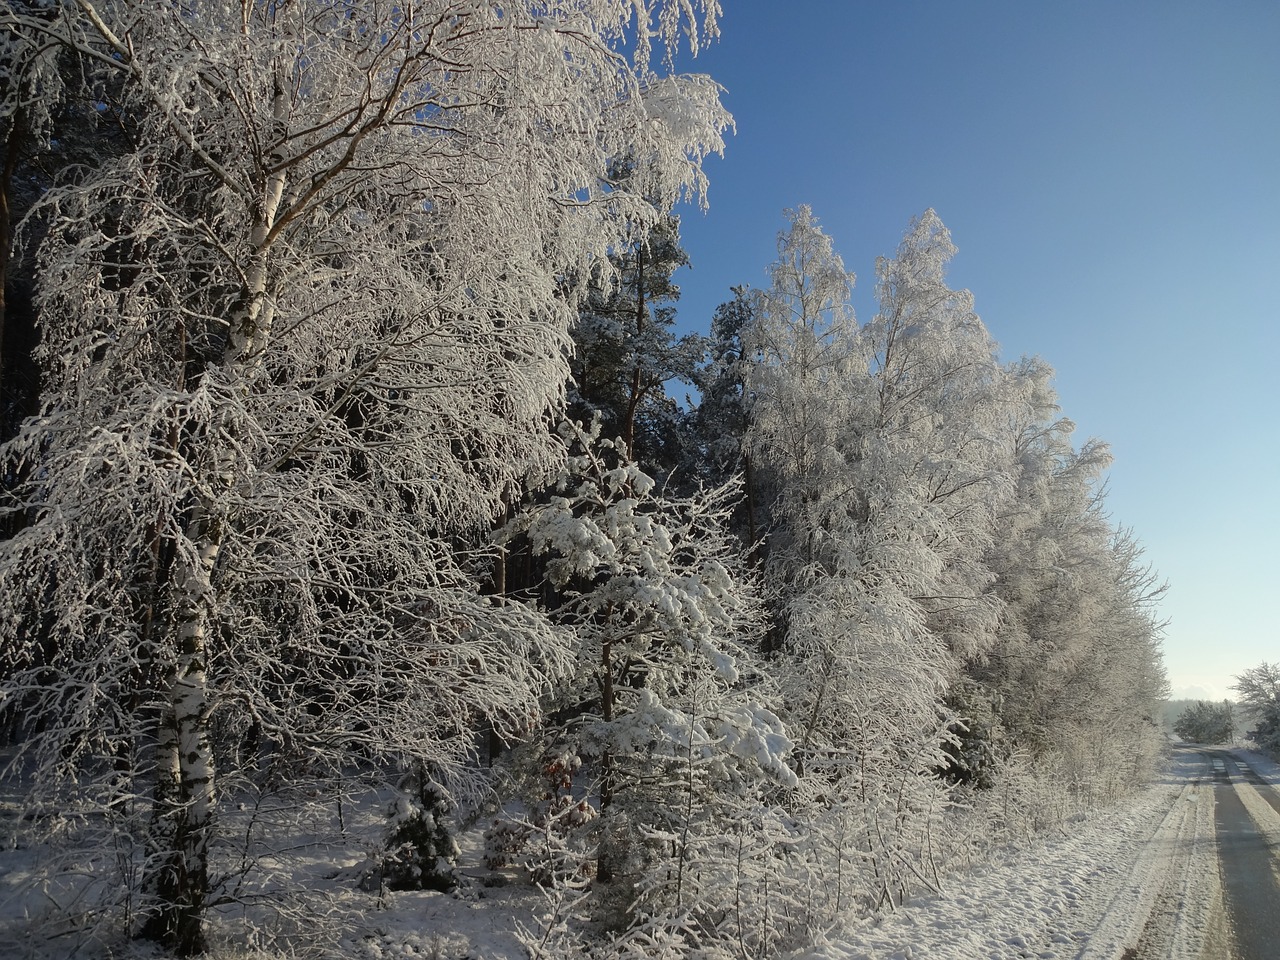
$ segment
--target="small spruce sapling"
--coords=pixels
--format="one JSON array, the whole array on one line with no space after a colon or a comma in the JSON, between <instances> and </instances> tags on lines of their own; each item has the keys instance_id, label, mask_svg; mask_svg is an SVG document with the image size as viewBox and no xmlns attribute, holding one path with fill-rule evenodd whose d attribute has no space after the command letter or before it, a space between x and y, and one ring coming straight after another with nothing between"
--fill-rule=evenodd
<instances>
[{"instance_id":1,"label":"small spruce sapling","mask_svg":"<svg viewBox=\"0 0 1280 960\"><path fill-rule=\"evenodd\" d=\"M386 850L380 865L381 884L393 890L426 890L449 891L456 885L452 870L460 851L446 824L451 811L448 797L440 786L420 769L406 779L390 808L391 827L387 839Z\"/></svg>"}]
</instances>

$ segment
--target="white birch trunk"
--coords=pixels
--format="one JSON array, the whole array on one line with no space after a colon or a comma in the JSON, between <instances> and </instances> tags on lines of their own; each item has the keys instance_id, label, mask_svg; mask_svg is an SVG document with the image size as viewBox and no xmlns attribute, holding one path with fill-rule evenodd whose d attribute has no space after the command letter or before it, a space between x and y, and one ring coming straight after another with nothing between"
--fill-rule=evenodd
<instances>
[{"instance_id":1,"label":"white birch trunk","mask_svg":"<svg viewBox=\"0 0 1280 960\"><path fill-rule=\"evenodd\" d=\"M195 955L204 951L203 914L210 891L208 862L216 799L216 777L210 723L208 642L214 602L213 575L222 541L222 524L201 505L191 523L197 548L191 556L178 560L175 575L174 661L168 679L157 742L155 803L152 825L149 891L157 901L142 934L171 946L181 957Z\"/></svg>"},{"instance_id":2,"label":"white birch trunk","mask_svg":"<svg viewBox=\"0 0 1280 960\"><path fill-rule=\"evenodd\" d=\"M153 845L157 850L156 875L151 886L160 903L145 933L174 947L181 956L204 951L203 910L210 891L208 861L216 801L216 775L210 726L208 641L215 602L215 570L225 531L218 513L217 500L237 483L237 468L221 445L236 432L235 410L207 435L212 494L195 508L189 527L193 549L190 556L177 562L175 577L175 664L170 679L164 719L158 741L156 804ZM240 313L231 319L224 359L229 381L236 384L241 397L247 396L268 344L274 309L268 294L270 233L287 182L284 172L278 172L267 179L258 217L251 230L254 253L245 274L247 282ZM277 120L283 124L287 101L278 86L273 107Z\"/></svg>"}]
</instances>

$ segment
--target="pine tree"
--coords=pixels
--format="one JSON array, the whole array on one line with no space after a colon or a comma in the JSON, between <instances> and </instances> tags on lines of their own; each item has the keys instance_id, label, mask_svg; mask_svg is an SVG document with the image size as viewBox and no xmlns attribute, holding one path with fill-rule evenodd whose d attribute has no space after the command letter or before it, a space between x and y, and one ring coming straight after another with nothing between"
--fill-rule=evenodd
<instances>
[{"instance_id":1,"label":"pine tree","mask_svg":"<svg viewBox=\"0 0 1280 960\"><path fill-rule=\"evenodd\" d=\"M592 279L572 331L574 340L569 415L587 424L600 416L605 436L619 438L635 458L656 473L667 474L680 461L686 414L665 389L672 381L692 384L706 348L705 338L696 334L674 334L675 304L680 294L672 275L689 261L679 242L679 218L669 212L649 228L637 228L609 256L609 268ZM623 192L640 179L634 162L615 164L613 181Z\"/></svg>"},{"instance_id":2,"label":"pine tree","mask_svg":"<svg viewBox=\"0 0 1280 960\"><path fill-rule=\"evenodd\" d=\"M730 288L734 298L719 305L712 316L707 361L699 370L695 382L701 398L693 416L696 447L691 456L691 467L713 484L722 483L743 471L744 459L743 445L747 423L746 399L744 393L745 362L743 355L743 332L750 328L754 314L752 292L746 285Z\"/></svg>"},{"instance_id":3,"label":"pine tree","mask_svg":"<svg viewBox=\"0 0 1280 960\"><path fill-rule=\"evenodd\" d=\"M545 556L547 575L562 601L548 613L575 636L576 675L555 694L554 715L563 719L541 731L546 747L535 751L535 759L567 752L590 765L600 817L582 821L596 833L598 878L630 897L631 884L644 875L665 877L662 883L647 885L650 909L679 909L692 886L690 837L721 829L719 815L731 800L768 782L795 785L786 757L791 745L771 707L773 699L750 654L764 617L754 586L725 523L733 485L678 498L662 491L618 446L569 425L563 431L570 450L565 471L547 502L528 506L507 528L505 537L527 537L535 553Z\"/></svg>"}]
</instances>

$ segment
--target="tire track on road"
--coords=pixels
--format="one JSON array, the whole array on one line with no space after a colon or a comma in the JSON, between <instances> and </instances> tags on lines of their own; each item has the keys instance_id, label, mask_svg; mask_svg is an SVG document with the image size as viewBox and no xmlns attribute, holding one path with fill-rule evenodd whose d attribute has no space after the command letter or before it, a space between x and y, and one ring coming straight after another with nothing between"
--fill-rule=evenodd
<instances>
[{"instance_id":1,"label":"tire track on road","mask_svg":"<svg viewBox=\"0 0 1280 960\"><path fill-rule=\"evenodd\" d=\"M1143 938L1162 893L1186 877L1186 865L1179 876L1173 867L1183 856L1182 852L1188 845L1186 838L1195 834L1198 815L1195 783L1187 783L1176 797L1163 820L1139 853L1128 880L1116 888L1114 900L1078 955L1078 960L1113 960L1141 956L1135 952Z\"/></svg>"},{"instance_id":2,"label":"tire track on road","mask_svg":"<svg viewBox=\"0 0 1280 960\"><path fill-rule=\"evenodd\" d=\"M1257 789L1258 795L1280 815L1280 795L1274 783L1257 772L1247 758L1232 752L1224 754L1224 759L1233 763L1246 781Z\"/></svg>"},{"instance_id":3,"label":"tire track on road","mask_svg":"<svg viewBox=\"0 0 1280 960\"><path fill-rule=\"evenodd\" d=\"M1190 957L1214 960L1218 957L1208 945L1214 940L1215 918L1219 929L1222 925L1222 899L1217 867L1213 790L1202 784L1196 784L1193 793L1181 799L1194 806L1194 812L1185 821L1172 854L1172 861L1140 939L1137 954L1141 960L1179 960Z\"/></svg>"},{"instance_id":4,"label":"tire track on road","mask_svg":"<svg viewBox=\"0 0 1280 960\"><path fill-rule=\"evenodd\" d=\"M1275 842L1280 840L1280 811L1268 782L1233 755L1222 752L1217 755L1224 768L1225 783L1220 781L1215 786L1215 817L1222 882L1236 960L1274 960L1276 947L1280 942L1280 914L1274 906L1280 901L1280 890L1275 871ZM1266 788L1260 792L1250 782L1246 770Z\"/></svg>"},{"instance_id":5,"label":"tire track on road","mask_svg":"<svg viewBox=\"0 0 1280 960\"><path fill-rule=\"evenodd\" d=\"M1169 854L1169 862L1151 911L1141 935L1136 954L1140 960L1230 960L1217 859L1214 790L1211 784L1215 774L1201 754L1196 759L1188 790L1178 799L1190 808ZM1188 760L1188 752L1179 751Z\"/></svg>"}]
</instances>

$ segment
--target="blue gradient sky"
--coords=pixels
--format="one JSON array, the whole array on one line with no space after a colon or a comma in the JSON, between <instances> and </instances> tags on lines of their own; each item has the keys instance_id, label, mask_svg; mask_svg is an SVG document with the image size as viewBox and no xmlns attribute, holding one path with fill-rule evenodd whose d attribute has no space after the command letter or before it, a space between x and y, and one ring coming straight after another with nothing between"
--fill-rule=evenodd
<instances>
[{"instance_id":1,"label":"blue gradient sky","mask_svg":"<svg viewBox=\"0 0 1280 960\"><path fill-rule=\"evenodd\" d=\"M1078 423L1077 440L1096 435L1114 448L1108 502L1113 521L1133 528L1170 588L1164 603L1166 664L1175 696L1227 697L1234 675L1265 660L1280 661L1276 606L1280 582L1280 183L1280 3L1267 2L846 2L842 0L725 0L721 41L681 69L709 73L723 85L739 128L724 159L711 162L710 213L684 212L682 233L693 267L681 274L680 325L703 331L732 284L764 285L784 207L810 203L859 281L856 302L862 320L872 316L875 256L891 255L910 219L933 206L961 248L949 274L952 286L969 288L1005 359L1036 353L1055 367L1063 413Z\"/></svg>"}]
</instances>

